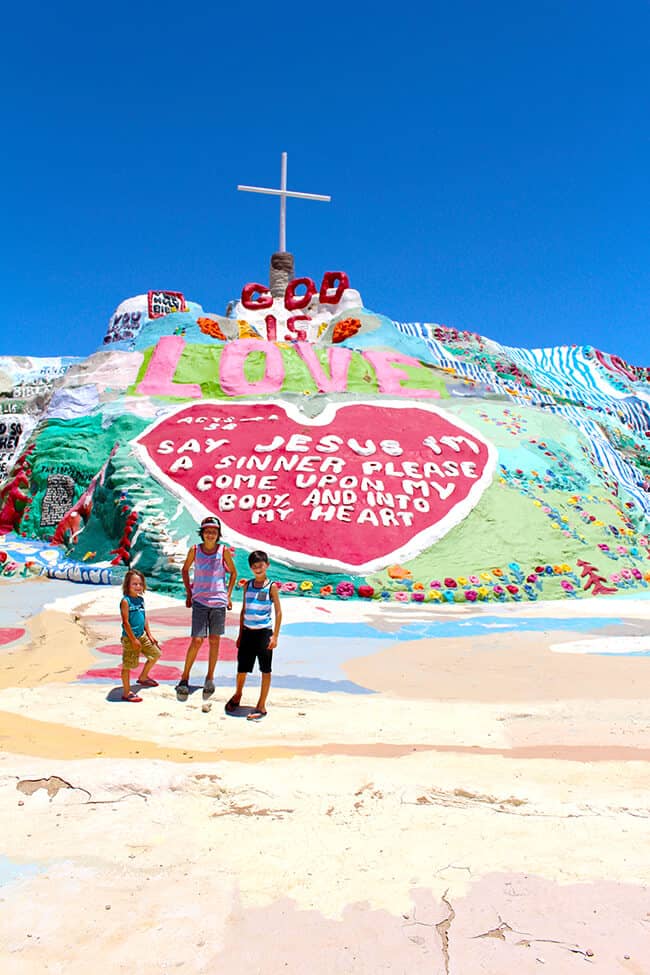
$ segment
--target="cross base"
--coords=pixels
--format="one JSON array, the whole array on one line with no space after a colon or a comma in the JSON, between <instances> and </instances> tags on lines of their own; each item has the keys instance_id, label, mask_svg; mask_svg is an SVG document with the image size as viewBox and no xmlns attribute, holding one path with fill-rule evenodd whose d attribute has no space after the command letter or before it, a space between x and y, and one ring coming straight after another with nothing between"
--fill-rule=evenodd
<instances>
[{"instance_id":1,"label":"cross base","mask_svg":"<svg viewBox=\"0 0 650 975\"><path fill-rule=\"evenodd\" d=\"M274 298L283 298L288 283L294 278L294 255L285 251L280 251L272 254L270 264L270 276L269 280L271 293Z\"/></svg>"}]
</instances>

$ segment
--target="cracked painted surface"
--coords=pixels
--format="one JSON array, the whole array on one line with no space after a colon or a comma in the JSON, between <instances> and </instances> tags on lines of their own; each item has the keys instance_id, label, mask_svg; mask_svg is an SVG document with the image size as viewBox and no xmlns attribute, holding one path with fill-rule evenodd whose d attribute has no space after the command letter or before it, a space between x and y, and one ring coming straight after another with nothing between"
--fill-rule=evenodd
<instances>
[{"instance_id":1,"label":"cracked painted surface","mask_svg":"<svg viewBox=\"0 0 650 975\"><path fill-rule=\"evenodd\" d=\"M310 623L325 615L296 601L289 604L289 631L304 644L290 659L305 662L295 686L272 685L268 718L260 725L227 717L222 708L234 664L225 655L211 712L203 712L200 692L181 706L168 683L145 691L137 709L113 703L111 678L91 676L103 659L97 648L116 645L117 626L108 595L68 587L55 592L72 598L26 620L27 638L0 654L0 798L4 856L0 861L0 941L5 975L49 971L86 973L90 954L112 971L211 973L225 968L257 973L423 973L439 975L572 974L589 965L607 975L650 973L650 721L647 716L647 657L555 653L558 643L650 632L650 601L618 602L610 620L601 601L581 605L581 619L545 606L471 615L429 614L414 633L412 615L357 619L358 607L338 607L327 645L320 631L309 644ZM177 603L152 600L156 632L180 648L184 613ZM334 688L342 678L367 692L362 694ZM200 688L203 662L198 662L195 683Z\"/></svg>"}]
</instances>

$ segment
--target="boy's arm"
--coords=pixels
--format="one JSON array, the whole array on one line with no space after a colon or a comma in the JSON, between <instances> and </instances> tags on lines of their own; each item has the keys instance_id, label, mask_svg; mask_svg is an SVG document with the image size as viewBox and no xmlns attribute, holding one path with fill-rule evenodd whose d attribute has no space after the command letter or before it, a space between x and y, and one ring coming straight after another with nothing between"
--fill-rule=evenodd
<instances>
[{"instance_id":1,"label":"boy's arm","mask_svg":"<svg viewBox=\"0 0 650 975\"><path fill-rule=\"evenodd\" d=\"M129 607L126 598L122 598L120 602L120 609L123 626L127 636L132 644L139 649L141 646L140 640L135 635L130 625L129 618Z\"/></svg>"},{"instance_id":2,"label":"boy's arm","mask_svg":"<svg viewBox=\"0 0 650 975\"><path fill-rule=\"evenodd\" d=\"M229 574L229 579L227 595L228 605L228 609L232 609L232 594L237 578L237 572L230 552L224 548L223 553L223 558L226 569Z\"/></svg>"},{"instance_id":3,"label":"boy's arm","mask_svg":"<svg viewBox=\"0 0 650 975\"><path fill-rule=\"evenodd\" d=\"M269 642L269 649L274 649L277 645L282 619L282 613L278 587L276 583L272 583L270 589L270 594L274 609L274 628L273 633Z\"/></svg>"},{"instance_id":4,"label":"boy's arm","mask_svg":"<svg viewBox=\"0 0 650 975\"><path fill-rule=\"evenodd\" d=\"M191 608L192 602L192 595L189 571L195 559L195 546L193 546L188 552L182 569L182 577L186 593L186 606Z\"/></svg>"},{"instance_id":5,"label":"boy's arm","mask_svg":"<svg viewBox=\"0 0 650 975\"><path fill-rule=\"evenodd\" d=\"M239 631L238 636L236 641L236 645L237 649L239 649L241 637L243 632L244 626L245 604L245 598L246 590L248 585L248 581L245 581L243 586L242 595L242 606L240 614Z\"/></svg>"},{"instance_id":6,"label":"boy's arm","mask_svg":"<svg viewBox=\"0 0 650 975\"><path fill-rule=\"evenodd\" d=\"M159 645L157 640L152 634L149 628L148 622L145 618L145 623L144 630L150 641L156 645Z\"/></svg>"}]
</instances>

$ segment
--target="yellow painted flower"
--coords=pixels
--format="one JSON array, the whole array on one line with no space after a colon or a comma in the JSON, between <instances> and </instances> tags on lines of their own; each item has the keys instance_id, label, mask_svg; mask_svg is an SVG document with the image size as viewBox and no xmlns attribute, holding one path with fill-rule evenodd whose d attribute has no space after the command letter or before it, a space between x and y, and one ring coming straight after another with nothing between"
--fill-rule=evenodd
<instances>
[{"instance_id":1,"label":"yellow painted flower","mask_svg":"<svg viewBox=\"0 0 650 975\"><path fill-rule=\"evenodd\" d=\"M571 566L566 563L562 563L561 568L562 572L566 573L571 571Z\"/></svg>"},{"instance_id":2,"label":"yellow painted flower","mask_svg":"<svg viewBox=\"0 0 650 975\"><path fill-rule=\"evenodd\" d=\"M300 584L300 591L307 592L313 590L313 583L308 580L303 580Z\"/></svg>"},{"instance_id":3,"label":"yellow painted flower","mask_svg":"<svg viewBox=\"0 0 650 975\"><path fill-rule=\"evenodd\" d=\"M541 507L541 501L537 500L534 500L534 505L538 507Z\"/></svg>"},{"instance_id":4,"label":"yellow painted flower","mask_svg":"<svg viewBox=\"0 0 650 975\"><path fill-rule=\"evenodd\" d=\"M459 576L457 579L458 584L461 586L465 586L469 583L468 582L467 578L463 576Z\"/></svg>"},{"instance_id":5,"label":"yellow painted flower","mask_svg":"<svg viewBox=\"0 0 650 975\"><path fill-rule=\"evenodd\" d=\"M480 574L480 578L485 581L490 582L492 578L490 573L488 572L481 572Z\"/></svg>"},{"instance_id":6,"label":"yellow painted flower","mask_svg":"<svg viewBox=\"0 0 650 975\"><path fill-rule=\"evenodd\" d=\"M426 595L426 601L434 601L438 602L443 600L443 597L440 591L434 590L429 590Z\"/></svg>"},{"instance_id":7,"label":"yellow painted flower","mask_svg":"<svg viewBox=\"0 0 650 975\"><path fill-rule=\"evenodd\" d=\"M483 599L483 598L487 598L489 594L489 590L486 586L482 586L477 589L478 596Z\"/></svg>"}]
</instances>

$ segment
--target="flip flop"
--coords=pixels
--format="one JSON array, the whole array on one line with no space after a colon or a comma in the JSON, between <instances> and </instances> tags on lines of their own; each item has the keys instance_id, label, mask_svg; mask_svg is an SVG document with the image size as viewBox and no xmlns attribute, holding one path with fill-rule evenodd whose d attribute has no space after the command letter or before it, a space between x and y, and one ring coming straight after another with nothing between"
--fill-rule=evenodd
<instances>
[{"instance_id":1,"label":"flip flop","mask_svg":"<svg viewBox=\"0 0 650 975\"><path fill-rule=\"evenodd\" d=\"M233 713L240 707L240 702L235 700L234 696L225 704L225 711L228 713Z\"/></svg>"},{"instance_id":2,"label":"flip flop","mask_svg":"<svg viewBox=\"0 0 650 975\"><path fill-rule=\"evenodd\" d=\"M266 710L263 711L258 709L256 709L247 716L247 720L251 721L255 721L260 720L268 714Z\"/></svg>"},{"instance_id":3,"label":"flip flop","mask_svg":"<svg viewBox=\"0 0 650 975\"><path fill-rule=\"evenodd\" d=\"M155 687L159 686L159 682L151 678L147 678L143 680L138 678L137 682L140 686L145 687Z\"/></svg>"},{"instance_id":4,"label":"flip flop","mask_svg":"<svg viewBox=\"0 0 650 975\"><path fill-rule=\"evenodd\" d=\"M142 701L142 698L133 692L129 692L131 693L127 696L122 695L122 701L130 703L138 703Z\"/></svg>"}]
</instances>

